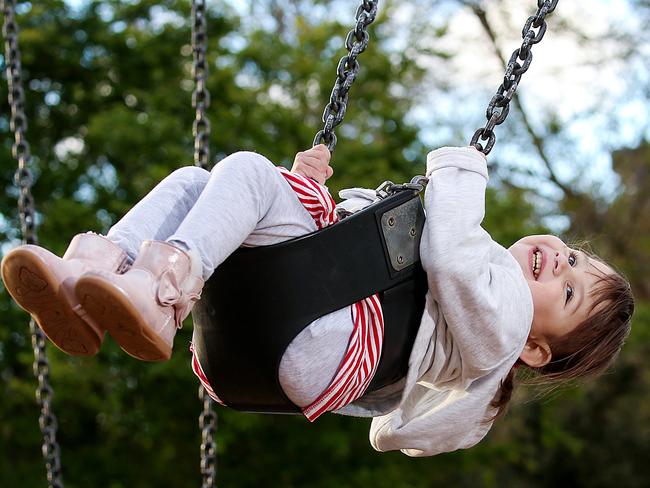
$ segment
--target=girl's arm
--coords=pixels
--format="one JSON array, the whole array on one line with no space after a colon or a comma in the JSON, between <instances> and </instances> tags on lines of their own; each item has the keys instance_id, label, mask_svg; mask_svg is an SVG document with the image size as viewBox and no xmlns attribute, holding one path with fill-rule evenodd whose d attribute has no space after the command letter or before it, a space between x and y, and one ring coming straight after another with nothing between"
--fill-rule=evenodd
<instances>
[{"instance_id":1,"label":"girl's arm","mask_svg":"<svg viewBox=\"0 0 650 488\"><path fill-rule=\"evenodd\" d=\"M465 383L490 371L503 362L512 359L523 345L532 311L529 291L520 270L513 257L504 248L493 241L490 236L481 226L485 211L485 194L488 178L487 163L484 155L472 147L459 148L442 148L430 153L427 159L427 174L430 180L425 193L426 224L420 250L423 266L427 273L429 287L432 297L439 306L446 324L436 324L436 346L445 350L435 352L436 356L442 354L449 362L460 366L459 377L451 383Z\"/></svg>"}]
</instances>

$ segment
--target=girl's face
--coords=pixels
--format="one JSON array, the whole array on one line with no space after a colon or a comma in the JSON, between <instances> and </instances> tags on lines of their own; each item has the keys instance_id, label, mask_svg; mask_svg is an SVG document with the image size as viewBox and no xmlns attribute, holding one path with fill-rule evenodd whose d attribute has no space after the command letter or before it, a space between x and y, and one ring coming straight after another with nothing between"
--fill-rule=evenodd
<instances>
[{"instance_id":1,"label":"girl's face","mask_svg":"<svg viewBox=\"0 0 650 488\"><path fill-rule=\"evenodd\" d=\"M608 266L566 246L562 240L552 235L532 235L520 239L508 249L520 265L531 291L534 307L533 321L529 338L548 341L566 334L587 318L592 309L593 300L589 292L601 275L613 272Z\"/></svg>"}]
</instances>

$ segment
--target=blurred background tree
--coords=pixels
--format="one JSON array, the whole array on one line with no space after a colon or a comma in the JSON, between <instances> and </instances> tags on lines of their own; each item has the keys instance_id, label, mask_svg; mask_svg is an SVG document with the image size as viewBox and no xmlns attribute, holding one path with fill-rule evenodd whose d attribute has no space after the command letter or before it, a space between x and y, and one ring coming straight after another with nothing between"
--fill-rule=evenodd
<instances>
[{"instance_id":1,"label":"blurred background tree","mask_svg":"<svg viewBox=\"0 0 650 488\"><path fill-rule=\"evenodd\" d=\"M650 369L644 360L649 354L650 151L648 46L650 7L648 0L619 0L615 8L603 0L583 7L562 1L549 21L549 31L524 79L509 121L498 129L498 144L490 159L491 177L485 227L505 246L527 233L553 231L569 238L587 238L630 277L639 303L633 333L613 373L580 389L568 388L540 398L537 390L519 389L516 403L478 447L425 460L373 452L367 441L369 421L329 415L312 425L300 418L248 415L219 408L218 452L220 486L375 486L379 487L510 486L642 487L650 484ZM28 138L32 146L40 241L60 254L74 234L87 230L104 231L172 169L192 162L189 2L139 0L18 2L29 125ZM347 186L375 186L384 180L403 181L423 171L427 149L444 144L466 145L475 128L483 125L484 107L502 78L502 60L520 43L521 24L535 10L535 2L442 0L382 3L368 51L360 57L361 66L333 160L332 192ZM211 149L215 160L239 149L259 151L282 165L311 143L331 88L347 31L353 25L355 3L332 0L210 1L209 34ZM66 485L70 487L173 487L199 485L196 382L189 368L190 323L179 333L175 358L164 364L143 364L124 355L109 339L96 359L70 358L49 347ZM0 310L0 486L45 486L26 317L2 290ZM0 86L0 241L5 251L19 240L5 83Z\"/></svg>"}]
</instances>

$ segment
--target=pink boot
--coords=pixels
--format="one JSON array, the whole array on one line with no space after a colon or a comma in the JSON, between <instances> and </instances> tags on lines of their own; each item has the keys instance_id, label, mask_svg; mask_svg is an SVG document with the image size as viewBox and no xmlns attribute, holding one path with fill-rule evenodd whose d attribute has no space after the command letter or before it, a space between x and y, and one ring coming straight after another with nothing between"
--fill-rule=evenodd
<instances>
[{"instance_id":1,"label":"pink boot","mask_svg":"<svg viewBox=\"0 0 650 488\"><path fill-rule=\"evenodd\" d=\"M58 348L71 355L90 356L97 353L102 343L105 331L86 316L85 311L81 308L74 292L77 279L85 272L94 269L100 269L110 273L123 272L128 266L128 257L120 247L104 237L93 233L75 235L62 259L42 247L31 245L23 245L11 251L3 258L1 268L3 281L9 293L20 306L31 314L45 334Z\"/></svg>"},{"instance_id":2,"label":"pink boot","mask_svg":"<svg viewBox=\"0 0 650 488\"><path fill-rule=\"evenodd\" d=\"M171 357L174 335L198 299L203 285L200 258L192 259L188 253L164 241L144 241L133 265L126 273L119 275L103 272L89 272L80 278L76 286L76 294L83 307L98 324L106 329L124 351L136 358L147 361L167 360Z\"/></svg>"}]
</instances>

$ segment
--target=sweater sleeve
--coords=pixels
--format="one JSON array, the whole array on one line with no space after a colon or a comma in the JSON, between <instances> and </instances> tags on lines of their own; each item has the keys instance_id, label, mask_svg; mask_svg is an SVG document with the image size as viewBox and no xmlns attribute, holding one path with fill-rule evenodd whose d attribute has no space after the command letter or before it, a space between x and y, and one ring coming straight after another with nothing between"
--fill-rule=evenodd
<instances>
[{"instance_id":1,"label":"sweater sleeve","mask_svg":"<svg viewBox=\"0 0 650 488\"><path fill-rule=\"evenodd\" d=\"M520 271L504 265L510 257L503 257L508 252L493 241L490 236L481 226L485 211L485 194L488 177L485 156L474 148L441 148L429 154L427 160L427 174L430 180L425 194L426 224L420 250L423 267L426 271L430 292L442 311L446 325L442 349L435 354L458 355L461 379L464 384L492 370L505 360L510 360L519 341L514 339L515 331L508 328L512 322L506 319L516 312L507 298L512 288L513 300L520 291L514 285L518 280L508 275Z\"/></svg>"},{"instance_id":2,"label":"sweater sleeve","mask_svg":"<svg viewBox=\"0 0 650 488\"><path fill-rule=\"evenodd\" d=\"M431 389L417 384L410 397L401 407L383 416L375 417L372 422L370 432L370 442L374 449L381 452L399 450L411 457L431 456L460 449L470 448L483 439L493 424L489 419L495 413L488 401L494 393L494 378L484 377L474 382L467 391L459 390L448 390L434 394Z\"/></svg>"}]
</instances>

